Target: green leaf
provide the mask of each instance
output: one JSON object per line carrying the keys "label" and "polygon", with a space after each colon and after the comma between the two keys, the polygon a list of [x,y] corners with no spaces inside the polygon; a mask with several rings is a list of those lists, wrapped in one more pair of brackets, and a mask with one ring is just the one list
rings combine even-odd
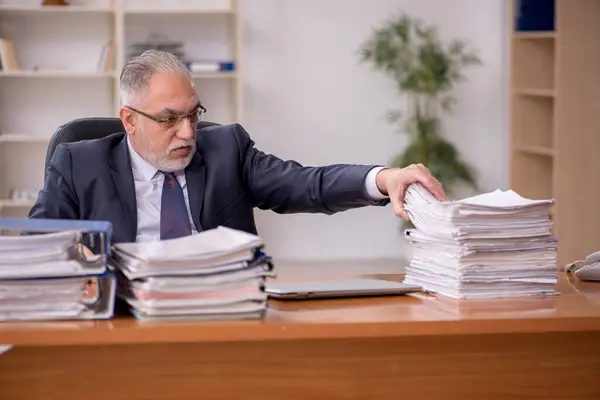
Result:
{"label": "green leaf", "polygon": [[440,101],[440,105],[443,110],[449,112],[451,112],[456,103],[456,99],[453,97],[449,95],[443,97]]}
{"label": "green leaf", "polygon": [[392,110],[388,112],[387,117],[388,122],[393,124],[399,122],[399,120],[401,120],[403,116],[403,112],[400,110]]}

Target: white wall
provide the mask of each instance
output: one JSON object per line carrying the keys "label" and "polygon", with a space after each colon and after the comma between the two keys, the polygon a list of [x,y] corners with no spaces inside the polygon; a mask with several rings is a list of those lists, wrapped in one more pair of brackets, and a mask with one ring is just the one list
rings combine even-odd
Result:
{"label": "white wall", "polygon": [[[382,117],[387,109],[399,106],[393,82],[365,65],[358,65],[357,49],[377,24],[401,9],[438,25],[444,38],[468,38],[479,50],[485,65],[469,71],[469,81],[457,88],[458,106],[452,116],[446,120],[447,135],[478,171],[480,184],[485,191],[506,187],[508,179],[506,104],[506,36],[508,31],[506,2],[499,0],[262,0],[248,0],[246,7],[246,69],[245,126],[262,150],[309,165],[336,163],[367,163],[384,164],[405,145],[407,138],[397,133]],[[392,215],[391,207],[354,210],[333,216],[311,215],[282,216],[269,212],[257,212],[259,227],[271,253],[280,259],[403,258],[407,255],[407,248],[399,232],[399,221]]]}

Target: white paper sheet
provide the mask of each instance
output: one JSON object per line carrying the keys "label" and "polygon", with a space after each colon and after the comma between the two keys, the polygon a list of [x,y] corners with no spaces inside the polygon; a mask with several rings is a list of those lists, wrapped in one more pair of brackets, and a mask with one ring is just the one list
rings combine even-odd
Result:
{"label": "white paper sheet", "polygon": [[123,273],[123,278],[117,294],[129,304],[135,316],[143,320],[154,319],[164,320],[181,319],[220,319],[256,316],[261,316],[266,308],[266,295],[263,289],[263,280],[272,275],[268,261],[256,258],[257,250],[263,246],[263,241],[258,236],[224,227],[219,227],[199,234],[166,241],[118,244],[114,246],[111,265]]}
{"label": "white paper sheet", "polygon": [[413,248],[413,257],[406,271],[405,283],[421,285],[426,290],[455,298],[478,298],[511,297],[556,294],[557,273],[556,256],[558,244],[549,215],[550,207],[554,204],[553,200],[534,200],[523,198],[513,191],[496,191],[456,201],[439,202],[419,183],[410,186],[405,199],[407,212],[416,229],[406,231],[406,236]]}
{"label": "white paper sheet", "polygon": [[183,261],[213,259],[217,257],[238,253],[254,249],[263,245],[261,238],[244,232],[224,227],[204,231],[198,234],[176,239],[151,242],[133,243],[121,243],[114,246],[115,250],[147,263],[166,262],[176,260]]}

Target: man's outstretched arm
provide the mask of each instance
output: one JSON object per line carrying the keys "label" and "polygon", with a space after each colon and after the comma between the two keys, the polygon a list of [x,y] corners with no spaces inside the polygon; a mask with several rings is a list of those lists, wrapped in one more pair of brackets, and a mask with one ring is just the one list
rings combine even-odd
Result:
{"label": "man's outstretched arm", "polygon": [[[383,169],[379,166],[340,164],[318,167],[306,167],[294,161],[285,161],[256,149],[247,132],[239,125],[233,125],[234,133],[240,149],[243,179],[255,205],[262,209],[270,209],[279,213],[321,213],[328,214],[371,205],[385,205],[394,203],[394,210],[402,208],[395,204],[401,199],[397,192],[402,187],[407,187],[407,181],[421,181],[427,189],[440,184],[431,175],[423,177],[423,173],[414,173],[413,169]],[[374,187],[380,192],[378,197],[373,195]]]}

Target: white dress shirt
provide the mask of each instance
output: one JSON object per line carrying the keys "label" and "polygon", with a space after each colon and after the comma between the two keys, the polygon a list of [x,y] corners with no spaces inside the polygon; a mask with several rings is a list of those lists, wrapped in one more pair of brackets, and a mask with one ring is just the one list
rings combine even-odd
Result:
{"label": "white dress shirt", "polygon": [[[133,149],[128,136],[127,141],[131,159],[131,163],[135,187],[137,210],[137,225],[136,242],[142,242],[155,241],[160,240],[160,215],[162,196],[162,189],[165,176],[158,169],[147,162]],[[372,169],[368,174],[365,181],[367,194],[376,201],[387,197],[380,192],[376,184],[376,175],[383,167],[378,167]],[[175,172],[177,179],[182,187],[188,213],[188,217],[193,235],[197,233],[191,214],[185,174],[184,170]]]}
{"label": "white dress shirt", "polygon": [[[133,149],[128,136],[127,139],[131,159],[131,163],[135,187],[137,210],[137,226],[136,241],[140,242],[155,241],[160,240],[160,215],[162,196],[162,189],[165,177],[158,169],[147,162]],[[177,179],[182,187],[186,205],[188,212],[188,216],[193,235],[197,233],[191,216],[185,172],[183,170],[175,172]]]}

